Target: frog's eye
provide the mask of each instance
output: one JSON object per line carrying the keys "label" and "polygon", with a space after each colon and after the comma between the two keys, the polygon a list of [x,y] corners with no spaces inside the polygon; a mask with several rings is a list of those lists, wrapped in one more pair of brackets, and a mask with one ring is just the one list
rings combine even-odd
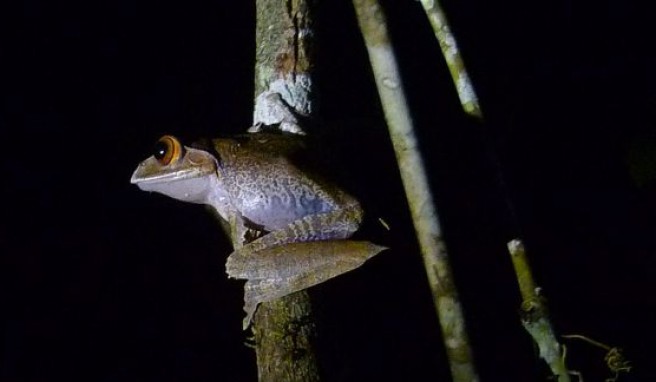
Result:
{"label": "frog's eye", "polygon": [[169,135],[165,135],[159,139],[155,146],[153,154],[160,164],[164,165],[168,165],[172,163],[176,163],[182,156],[184,152],[184,148],[177,138]]}

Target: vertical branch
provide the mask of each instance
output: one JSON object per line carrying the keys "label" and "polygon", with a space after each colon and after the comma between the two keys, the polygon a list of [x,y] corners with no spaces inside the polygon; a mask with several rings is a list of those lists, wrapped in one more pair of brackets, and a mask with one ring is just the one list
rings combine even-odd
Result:
{"label": "vertical branch", "polygon": [[[549,317],[547,307],[535,283],[522,242],[516,239],[509,242],[508,246],[522,297],[521,314],[522,325],[532,337],[538,346],[540,355],[549,366],[554,376],[558,378],[558,382],[570,382],[569,372],[566,366],[563,348],[557,340]],[[420,0],[430,21],[441,48],[464,110],[469,114],[481,118],[482,114],[477,96],[466,69],[454,36],[451,31],[445,14],[440,5],[438,0]],[[499,180],[503,184],[501,172],[495,159]],[[512,205],[507,201],[508,206],[512,211]]]}
{"label": "vertical branch", "polygon": [[[312,37],[310,12],[312,7],[312,0],[256,0],[256,30],[255,97],[254,124],[280,124],[280,129],[301,133],[296,116],[309,116],[312,111],[311,51]],[[319,373],[312,344],[316,334],[308,292],[302,291],[260,305],[254,317],[253,329],[255,340],[259,381],[319,381]]]}
{"label": "vertical branch", "polygon": [[507,243],[508,248],[516,274],[522,298],[521,315],[522,324],[538,346],[540,356],[549,366],[554,376],[558,377],[558,382],[570,382],[569,372],[566,366],[563,348],[557,340],[548,313],[545,301],[534,281],[523,244],[520,240],[515,239]]}
{"label": "vertical branch", "polygon": [[398,71],[395,57],[388,36],[385,19],[377,0],[353,0],[359,23],[367,48],[382,105],[395,151],[418,239],[441,327],[453,378],[457,382],[470,382],[478,380],[465,328],[464,318],[453,280],[445,245],[443,241],[437,213],[429,188],[422,160],[419,153],[410,115]]}
{"label": "vertical branch", "polygon": [[444,57],[457,90],[461,104],[466,113],[481,118],[482,114],[476,93],[467,72],[462,58],[454,36],[451,31],[445,14],[439,4],[438,0],[420,0],[432,26],[435,34],[437,38]]}

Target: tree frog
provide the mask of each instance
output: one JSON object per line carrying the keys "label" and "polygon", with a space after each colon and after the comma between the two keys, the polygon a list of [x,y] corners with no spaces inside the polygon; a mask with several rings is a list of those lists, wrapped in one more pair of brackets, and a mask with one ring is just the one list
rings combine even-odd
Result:
{"label": "tree frog", "polygon": [[[229,277],[247,280],[244,295],[246,316],[243,329],[248,327],[258,304],[307,288],[358,267],[385,248],[369,242],[345,240],[359,228],[363,215],[359,202],[336,186],[304,171],[292,163],[290,158],[301,146],[299,139],[287,134],[260,132],[233,138],[212,140],[206,149],[183,146],[176,137],[166,135],[159,139],[152,155],[139,164],[130,181],[142,190],[157,192],[185,202],[206,204],[214,208],[230,225],[235,248],[226,261],[226,271]],[[248,227],[267,233],[248,244],[241,245]]]}

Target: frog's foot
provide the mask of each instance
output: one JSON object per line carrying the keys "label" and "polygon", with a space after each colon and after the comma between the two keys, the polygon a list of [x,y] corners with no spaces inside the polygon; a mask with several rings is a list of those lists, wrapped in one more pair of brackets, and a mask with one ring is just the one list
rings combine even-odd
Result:
{"label": "frog's foot", "polygon": [[[305,274],[301,274],[285,279],[258,279],[248,280],[244,287],[244,309],[246,316],[243,321],[243,330],[247,330],[251,323],[258,304],[280,298],[322,282],[315,277]],[[333,275],[326,278],[334,277]]]}

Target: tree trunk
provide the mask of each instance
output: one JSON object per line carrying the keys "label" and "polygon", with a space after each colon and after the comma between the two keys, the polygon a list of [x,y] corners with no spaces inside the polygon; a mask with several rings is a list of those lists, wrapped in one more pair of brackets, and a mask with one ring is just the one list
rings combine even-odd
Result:
{"label": "tree trunk", "polygon": [[[281,129],[299,133],[297,117],[309,117],[312,111],[311,50],[312,46],[311,13],[314,3],[310,0],[256,0],[256,48],[254,124],[280,124]],[[305,290],[260,305],[254,317],[253,329],[255,340],[259,381],[319,381],[319,373],[313,345],[317,330],[313,321],[309,295]]]}

